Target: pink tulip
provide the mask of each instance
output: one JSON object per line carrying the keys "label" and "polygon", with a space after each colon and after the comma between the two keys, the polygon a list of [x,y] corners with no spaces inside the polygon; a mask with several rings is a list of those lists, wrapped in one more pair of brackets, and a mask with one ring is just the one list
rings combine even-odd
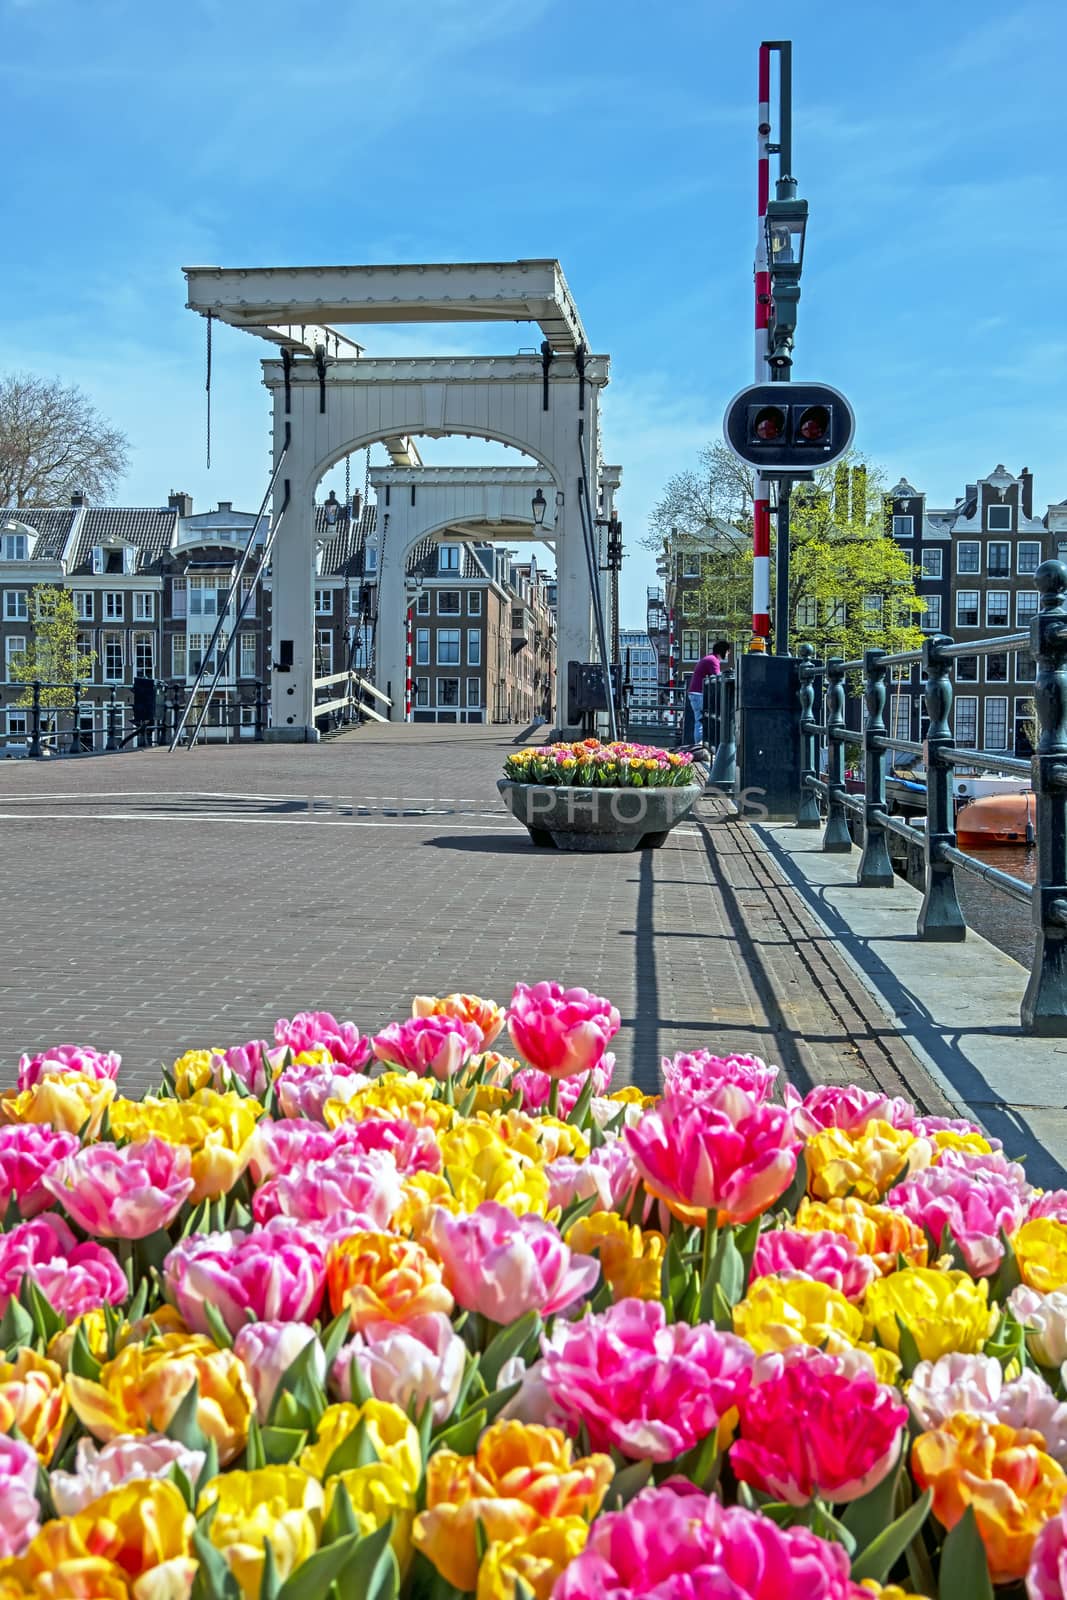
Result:
{"label": "pink tulip", "polygon": [[193,1236],[180,1241],[164,1260],[164,1285],[167,1296],[192,1331],[210,1335],[211,1329],[204,1309],[207,1302],[214,1306],[233,1336],[248,1321],[288,1322],[313,1320],[319,1310],[325,1284],[325,1249],[309,1230],[281,1216],[261,1227]]}
{"label": "pink tulip", "polygon": [[792,1229],[781,1229],[762,1232],[757,1240],[752,1264],[751,1279],[769,1276],[815,1279],[842,1293],[850,1300],[861,1301],[870,1283],[879,1275],[877,1266],[870,1256],[861,1254],[854,1242],[846,1235],[828,1230],[809,1232]]}
{"label": "pink tulip", "polygon": [[908,1411],[894,1389],[864,1375],[847,1376],[836,1369],[832,1357],[784,1363],[776,1375],[753,1385],[740,1402],[740,1436],[728,1452],[737,1479],[790,1504],[802,1505],[817,1497],[835,1504],[860,1498],[884,1479],[898,1461]]}
{"label": "pink tulip", "polygon": [[824,1128],[837,1127],[849,1132],[858,1132],[877,1118],[901,1129],[912,1129],[916,1116],[915,1107],[908,1101],[851,1085],[816,1085],[802,1098],[792,1085],[786,1084],[783,1091],[783,1102],[793,1116],[797,1130],[805,1138],[809,1138]]}
{"label": "pink tulip", "polygon": [[280,1381],[307,1345],[316,1346],[312,1361],[314,1376],[323,1385],[327,1376],[325,1354],[312,1327],[301,1321],[258,1321],[242,1325],[234,1338],[234,1351],[244,1366],[255,1397],[257,1418],[262,1423],[267,1423]]}
{"label": "pink tulip", "polygon": [[342,1065],[302,1062],[293,1064],[281,1071],[275,1084],[281,1108],[286,1118],[306,1118],[318,1122],[323,1121],[324,1106],[331,1100],[347,1101],[371,1084],[371,1079],[358,1070]]}
{"label": "pink tulip", "polygon": [[82,1438],[76,1447],[75,1472],[53,1470],[50,1476],[50,1488],[56,1508],[61,1516],[74,1516],[116,1487],[131,1481],[168,1477],[173,1466],[178,1466],[194,1486],[202,1473],[206,1457],[204,1451],[194,1450],[165,1436],[149,1435],[121,1435],[99,1448],[92,1439]]}
{"label": "pink tulip", "polygon": [[40,1530],[39,1506],[36,1497],[38,1462],[36,1452],[22,1440],[0,1436],[0,1558],[18,1557]]}
{"label": "pink tulip", "polygon": [[325,1049],[335,1063],[358,1071],[371,1060],[371,1041],[360,1035],[354,1023],[337,1021],[330,1012],[301,1012],[290,1020],[280,1019],[275,1026],[275,1038],[278,1044],[286,1046],[295,1054],[318,1049]]}
{"label": "pink tulip", "polygon": [[479,1028],[482,1038],[479,1051],[487,1050],[502,1031],[505,1020],[505,1013],[495,1002],[473,995],[461,993],[454,993],[444,997],[416,996],[412,1001],[412,1017],[451,1016],[463,1021],[473,1023]]}
{"label": "pink tulip", "polygon": [[102,1237],[143,1238],[168,1226],[193,1188],[189,1149],[152,1137],[120,1147],[106,1143],[89,1146],[61,1161],[42,1181],[71,1217],[87,1233]]}
{"label": "pink tulip", "polygon": [[638,1180],[637,1170],[624,1144],[618,1139],[591,1152],[588,1158],[581,1160],[568,1156],[559,1157],[545,1165],[544,1170],[550,1185],[548,1209],[565,1208],[577,1201],[586,1199],[595,1194],[598,1199],[593,1211],[610,1211],[624,1207]]}
{"label": "pink tulip", "polygon": [[436,1173],[442,1169],[442,1155],[432,1128],[428,1126],[416,1126],[410,1121],[372,1116],[344,1125],[346,1148],[367,1153],[380,1152],[389,1156],[398,1171],[406,1175],[421,1171]]}
{"label": "pink tulip", "polygon": [[926,1361],[917,1364],[907,1392],[907,1402],[921,1432],[938,1428],[953,1413],[966,1412],[990,1421],[1042,1434],[1044,1450],[1062,1465],[1067,1458],[1067,1405],[1056,1396],[1042,1375],[1029,1367],[1008,1381],[997,1358],[951,1351],[934,1362]]}
{"label": "pink tulip", "polygon": [[944,1131],[967,1135],[980,1135],[996,1151],[1002,1151],[1002,1141],[974,1122],[966,1119],[916,1115],[908,1127],[918,1136],[932,1139],[935,1133]]}
{"label": "pink tulip", "polygon": [[62,1045],[51,1047],[33,1056],[23,1054],[20,1058],[18,1073],[18,1089],[23,1090],[34,1087],[45,1078],[75,1074],[99,1080],[115,1080],[120,1069],[121,1057],[113,1052],[99,1052],[93,1047],[81,1045]]}
{"label": "pink tulip", "polygon": [[444,1313],[430,1313],[403,1323],[370,1323],[339,1352],[331,1373],[331,1389],[343,1400],[352,1400],[352,1367],[354,1362],[371,1392],[378,1400],[389,1402],[416,1416],[430,1403],[435,1421],[440,1424],[450,1417],[455,1406],[466,1365],[466,1347]]}
{"label": "pink tulip", "polygon": [[1022,1163],[1011,1161],[1000,1148],[989,1152],[976,1152],[947,1148],[937,1154],[936,1165],[941,1169],[958,1173],[982,1183],[995,1179],[1012,1189],[1024,1205],[1028,1205],[1035,1193],[1026,1176]]}
{"label": "pink tulip", "polygon": [[4,1209],[12,1196],[22,1218],[29,1218],[53,1205],[54,1197],[44,1186],[43,1179],[60,1161],[80,1149],[80,1142],[76,1134],[56,1130],[46,1124],[12,1124],[0,1126],[0,1204]]}
{"label": "pink tulip", "polygon": [[1027,1207],[1025,1221],[1037,1218],[1048,1218],[1067,1223],[1067,1190],[1059,1189],[1044,1192],[1033,1197]]}
{"label": "pink tulip", "polygon": [[211,1054],[212,1086],[224,1092],[236,1082],[252,1094],[261,1098],[265,1095],[273,1079],[274,1071],[284,1055],[284,1049],[276,1048],[272,1051],[266,1042],[257,1040]]}
{"label": "pink tulip", "polygon": [[501,1324],[508,1324],[532,1309],[546,1316],[569,1307],[594,1289],[601,1269],[593,1258],[572,1253],[554,1225],[533,1214],[519,1217],[497,1202],[485,1201],[469,1214],[456,1216],[438,1206],[432,1209],[427,1238],[443,1269],[444,1280],[459,1305]]}
{"label": "pink tulip", "polygon": [[759,1057],[746,1055],[721,1057],[703,1049],[692,1052],[676,1054],[673,1058],[663,1058],[661,1066],[665,1090],[668,1094],[680,1093],[697,1094],[722,1082],[734,1083],[760,1102],[770,1097],[779,1074],[778,1067],[768,1067]]}
{"label": "pink tulip", "polygon": [[397,1168],[389,1156],[378,1152],[366,1154],[344,1151],[323,1160],[296,1163],[289,1171],[266,1181],[255,1193],[251,1207],[256,1221],[262,1224],[279,1215],[310,1223],[338,1217],[354,1219],[348,1231],[387,1232],[393,1215],[402,1202],[403,1192]]}
{"label": "pink tulip", "polygon": [[609,1090],[615,1067],[615,1055],[607,1051],[598,1064],[588,1072],[578,1072],[568,1077],[555,1079],[548,1074],[534,1068],[524,1068],[513,1073],[507,1085],[510,1092],[522,1094],[522,1109],[528,1112],[545,1111],[549,1103],[553,1082],[558,1083],[557,1098],[558,1115],[567,1117],[581,1096],[591,1076],[594,1095],[603,1095]]}
{"label": "pink tulip", "polygon": [[770,1518],[739,1506],[725,1508],[715,1496],[700,1493],[687,1480],[675,1479],[660,1487],[643,1490],[621,1511],[599,1515],[592,1524],[586,1548],[565,1569],[552,1589],[552,1600],[682,1600],[846,1600],[864,1592],[851,1586],[848,1555],[842,1545],[823,1540],[803,1527],[780,1528]]}
{"label": "pink tulip", "polygon": [[622,1133],[647,1188],[685,1220],[701,1221],[705,1213],[717,1213],[720,1222],[745,1222],[767,1210],[790,1185],[796,1170],[798,1141],[790,1115],[783,1107],[757,1101],[731,1083],[696,1098],[668,1095]]}
{"label": "pink tulip", "polygon": [[23,1280],[28,1277],[39,1287],[54,1309],[68,1320],[104,1305],[119,1305],[128,1297],[129,1289],[125,1275],[111,1251],[91,1242],[78,1243],[68,1224],[58,1215],[41,1215],[0,1235],[0,1316],[13,1296],[18,1296]]}
{"label": "pink tulip", "polygon": [[1004,1254],[1000,1233],[1013,1234],[1023,1221],[1024,1205],[1015,1189],[993,1174],[987,1177],[954,1169],[951,1165],[939,1164],[917,1173],[894,1186],[886,1197],[886,1203],[926,1229],[940,1249],[947,1249],[951,1243],[957,1244],[969,1272],[976,1277],[990,1276],[999,1266]]}
{"label": "pink tulip", "polygon": [[1035,1541],[1026,1578],[1026,1600],[1067,1600],[1067,1501],[1057,1514],[1045,1523]]}
{"label": "pink tulip", "polygon": [[514,1045],[532,1067],[552,1078],[568,1078],[573,1074],[586,1072],[599,1065],[607,1047],[621,1025],[620,1013],[609,1002],[582,988],[565,989],[558,983],[542,982],[531,986],[518,983],[512,997],[508,1018],[508,1030]]}
{"label": "pink tulip", "polygon": [[623,1299],[598,1315],[588,1315],[576,1322],[557,1324],[551,1336],[544,1340],[540,1377],[551,1398],[550,1419],[575,1438],[583,1424],[592,1450],[615,1449],[628,1458],[670,1462],[711,1432],[744,1395],[750,1383],[754,1357],[750,1346],[732,1334],[720,1332],[708,1325],[668,1324],[661,1302]]}
{"label": "pink tulip", "polygon": [[430,1075],[440,1081],[453,1077],[465,1067],[482,1045],[482,1032],[476,1025],[451,1016],[431,1016],[390,1023],[375,1036],[372,1042],[375,1057],[386,1065],[424,1077]]}
{"label": "pink tulip", "polygon": [[258,1122],[253,1136],[249,1170],[256,1185],[308,1162],[326,1161],[342,1150],[351,1148],[351,1133],[357,1124],[345,1123],[334,1130],[312,1121],[288,1117],[275,1120],[265,1116]]}

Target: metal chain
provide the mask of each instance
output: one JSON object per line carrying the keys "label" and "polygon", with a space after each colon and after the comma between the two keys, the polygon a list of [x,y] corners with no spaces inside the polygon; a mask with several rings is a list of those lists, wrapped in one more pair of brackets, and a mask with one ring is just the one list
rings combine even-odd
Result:
{"label": "metal chain", "polygon": [[210,471],[211,463],[211,393],[212,371],[212,314],[209,310],[207,317],[206,358],[206,466]]}
{"label": "metal chain", "polygon": [[351,459],[350,455],[346,455],[345,462],[345,499],[346,515],[350,515],[351,501],[350,472],[350,465]]}

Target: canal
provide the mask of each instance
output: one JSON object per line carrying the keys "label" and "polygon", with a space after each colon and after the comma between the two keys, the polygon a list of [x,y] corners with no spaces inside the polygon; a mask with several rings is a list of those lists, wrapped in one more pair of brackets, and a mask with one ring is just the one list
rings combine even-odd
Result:
{"label": "canal", "polygon": [[[1015,960],[1029,969],[1032,959],[1034,940],[1030,907],[999,891],[983,880],[958,869],[955,875],[958,898],[968,925]],[[970,849],[967,853],[1029,884],[1035,881],[1037,850],[1013,846],[987,849]]]}

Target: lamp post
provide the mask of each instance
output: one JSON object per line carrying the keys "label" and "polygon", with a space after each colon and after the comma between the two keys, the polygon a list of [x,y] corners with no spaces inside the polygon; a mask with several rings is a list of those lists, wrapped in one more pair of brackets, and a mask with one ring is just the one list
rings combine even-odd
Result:
{"label": "lamp post", "polygon": [[410,583],[407,587],[406,632],[405,722],[413,722],[414,697],[413,647],[414,609],[423,590],[424,576],[420,571],[411,576]]}
{"label": "lamp post", "polygon": [[337,498],[335,493],[332,489],[324,504],[324,510],[326,525],[332,528],[337,524],[343,508]]}

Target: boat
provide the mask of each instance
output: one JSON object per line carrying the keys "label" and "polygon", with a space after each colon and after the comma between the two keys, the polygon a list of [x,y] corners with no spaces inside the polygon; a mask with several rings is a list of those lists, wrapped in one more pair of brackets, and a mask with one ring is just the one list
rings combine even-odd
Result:
{"label": "boat", "polygon": [[956,832],[958,845],[962,848],[986,847],[1000,845],[1033,845],[1036,841],[1036,796],[1031,792],[1002,792],[982,795],[965,801],[957,815]]}

